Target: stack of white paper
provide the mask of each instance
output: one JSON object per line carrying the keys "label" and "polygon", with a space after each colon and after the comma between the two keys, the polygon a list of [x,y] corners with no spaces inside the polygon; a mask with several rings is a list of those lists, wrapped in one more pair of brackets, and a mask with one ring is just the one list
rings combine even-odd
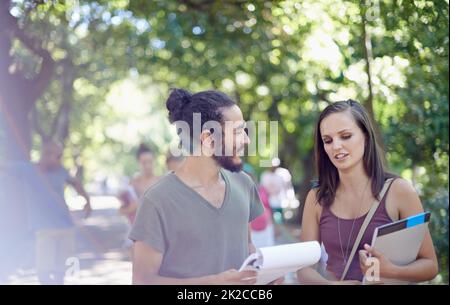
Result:
{"label": "stack of white paper", "polygon": [[242,265],[239,271],[246,270],[255,270],[258,272],[257,283],[255,284],[267,284],[285,275],[290,272],[294,272],[300,269],[316,264],[319,260],[321,256],[321,249],[320,245],[316,240],[307,242],[288,244],[261,248],[247,258]]}

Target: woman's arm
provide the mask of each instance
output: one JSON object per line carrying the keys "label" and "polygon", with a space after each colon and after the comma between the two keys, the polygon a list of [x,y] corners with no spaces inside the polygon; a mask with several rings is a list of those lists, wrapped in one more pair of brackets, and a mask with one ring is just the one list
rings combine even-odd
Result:
{"label": "woman's arm", "polygon": [[[320,242],[319,225],[317,213],[317,204],[315,198],[316,194],[316,190],[310,190],[308,194],[305,202],[302,220],[301,236],[300,237],[301,242],[312,241],[316,241]],[[307,267],[301,269],[297,271],[297,278],[301,284],[308,284],[312,285],[317,284],[330,284],[329,281],[322,276],[312,267]]]}
{"label": "woman's arm", "polygon": [[125,215],[131,214],[136,212],[138,208],[139,204],[139,199],[137,193],[137,180],[138,179],[134,178],[130,181],[129,189],[130,188],[129,192],[129,196],[130,200],[129,204],[125,206],[122,206],[119,210],[120,214]]}
{"label": "woman's arm", "polygon": [[134,200],[136,201],[131,201],[129,205],[121,207],[120,206],[119,212],[123,215],[127,215],[136,212],[138,207],[138,201]]}
{"label": "woman's arm", "polygon": [[[380,261],[380,277],[391,278],[412,282],[419,282],[431,280],[438,274],[438,266],[437,259],[433,244],[429,230],[428,229],[418,255],[417,260],[405,266],[398,266],[392,263],[380,253],[367,245],[365,248],[373,256],[378,257]],[[401,179],[396,179],[393,183],[390,194],[391,200],[396,207],[400,219],[404,219],[411,216],[421,213],[424,211],[419,197],[411,184],[405,180]]]}

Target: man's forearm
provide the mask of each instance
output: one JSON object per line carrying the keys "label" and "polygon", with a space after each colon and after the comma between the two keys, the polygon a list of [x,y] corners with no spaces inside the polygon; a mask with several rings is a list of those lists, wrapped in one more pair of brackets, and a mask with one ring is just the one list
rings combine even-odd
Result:
{"label": "man's forearm", "polygon": [[90,203],[90,197],[83,189],[83,191],[80,195],[85,198],[86,202],[86,203]]}
{"label": "man's forearm", "polygon": [[79,181],[75,179],[73,179],[68,182],[71,184],[78,194],[79,195],[83,197],[86,201],[86,203],[90,203],[90,198],[89,196]]}
{"label": "man's forearm", "polygon": [[133,275],[133,284],[136,285],[209,285],[214,284],[214,276],[209,276],[190,278],[186,278],[182,279],[176,278],[164,277],[156,275],[149,276],[145,276]]}
{"label": "man's forearm", "polygon": [[90,197],[84,189],[83,187],[80,187],[77,191],[79,195],[83,197],[83,198],[87,201],[85,202],[90,204]]}

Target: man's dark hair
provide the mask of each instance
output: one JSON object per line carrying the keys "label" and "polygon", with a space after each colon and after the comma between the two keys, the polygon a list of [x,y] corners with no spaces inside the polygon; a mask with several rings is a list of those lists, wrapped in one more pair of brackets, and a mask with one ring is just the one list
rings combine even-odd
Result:
{"label": "man's dark hair", "polygon": [[[172,124],[177,121],[183,121],[189,125],[190,131],[191,147],[184,147],[192,152],[192,145],[198,135],[193,135],[193,114],[198,112],[201,116],[201,120],[200,125],[202,128],[205,122],[212,121],[223,123],[223,116],[220,108],[230,107],[236,104],[232,99],[222,92],[211,90],[203,91],[193,94],[184,89],[172,89],[166,103],[166,106],[169,112],[169,120]],[[178,130],[179,135],[182,130]]]}

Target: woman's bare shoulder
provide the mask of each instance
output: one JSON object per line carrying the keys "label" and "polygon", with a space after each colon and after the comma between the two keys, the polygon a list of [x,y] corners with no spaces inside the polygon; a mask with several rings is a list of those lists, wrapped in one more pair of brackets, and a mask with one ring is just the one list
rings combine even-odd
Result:
{"label": "woman's bare shoulder", "polygon": [[423,207],[419,196],[412,183],[402,178],[397,178],[393,183],[390,190],[389,199],[390,205],[395,207],[398,212],[399,217],[402,218],[410,216],[419,213],[423,211]]}
{"label": "woman's bare shoulder", "polygon": [[391,193],[393,194],[395,198],[406,198],[417,197],[418,195],[412,183],[403,178],[396,178],[392,183],[391,189]]}

